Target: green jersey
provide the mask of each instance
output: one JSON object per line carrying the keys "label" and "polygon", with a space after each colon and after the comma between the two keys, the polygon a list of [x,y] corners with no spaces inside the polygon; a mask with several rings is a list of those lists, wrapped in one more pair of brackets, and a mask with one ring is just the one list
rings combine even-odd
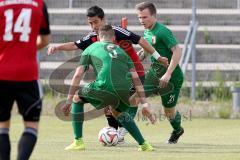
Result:
{"label": "green jersey", "polygon": [[[152,57],[151,58],[152,63],[151,67],[147,73],[144,85],[144,87],[147,96],[149,95],[156,94],[160,94],[162,99],[162,103],[165,108],[168,108],[175,107],[178,99],[179,94],[183,81],[183,74],[181,69],[179,65],[178,64],[172,74],[170,81],[169,81],[171,85],[168,87],[164,89],[158,88],[159,86],[159,78],[160,78],[166,73],[167,69],[167,68],[162,65],[156,60]],[[169,58],[168,59],[170,63],[172,57],[172,53],[171,48],[178,44],[178,43],[176,39],[173,35],[171,31],[163,25],[157,22],[151,30],[145,30],[144,34],[144,38],[154,47],[161,56]]]}
{"label": "green jersey", "polygon": [[[152,29],[150,30],[148,30],[148,29],[144,31],[144,39],[146,39],[157,51],[161,56],[169,58],[168,59],[170,63],[172,57],[172,53],[171,48],[176,45],[178,44],[177,40],[169,29],[160,23],[158,22],[156,22],[156,23]],[[165,73],[166,72],[166,68],[161,65],[160,65],[158,61],[152,57],[151,58],[153,70],[154,68],[156,71],[160,70]],[[177,65],[175,70],[173,71],[176,72],[181,72],[179,65]],[[173,73],[174,76],[177,73]]]}
{"label": "green jersey", "polygon": [[82,54],[82,56],[80,60],[80,64],[86,66],[92,65],[96,76],[96,79],[92,87],[98,89],[110,91],[114,91],[118,90],[119,91],[124,90],[129,92],[129,90],[131,86],[131,79],[129,71],[129,69],[134,68],[133,64],[128,55],[118,46],[112,43],[108,42],[95,42],[86,49]]}

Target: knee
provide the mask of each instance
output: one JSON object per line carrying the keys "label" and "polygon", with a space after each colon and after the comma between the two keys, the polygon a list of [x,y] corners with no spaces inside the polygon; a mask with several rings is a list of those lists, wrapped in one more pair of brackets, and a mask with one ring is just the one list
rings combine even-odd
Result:
{"label": "knee", "polygon": [[39,123],[37,122],[33,122],[25,121],[24,124],[25,128],[32,128],[37,131],[38,131],[38,129]]}
{"label": "knee", "polygon": [[8,121],[0,122],[0,128],[10,128],[10,120],[6,120]]}
{"label": "knee", "polygon": [[176,113],[175,109],[165,109],[164,111],[167,118],[170,120],[170,119],[174,119],[174,118],[176,114]]}
{"label": "knee", "polygon": [[108,106],[104,108],[104,113],[106,117],[113,115],[112,114],[110,106]]}

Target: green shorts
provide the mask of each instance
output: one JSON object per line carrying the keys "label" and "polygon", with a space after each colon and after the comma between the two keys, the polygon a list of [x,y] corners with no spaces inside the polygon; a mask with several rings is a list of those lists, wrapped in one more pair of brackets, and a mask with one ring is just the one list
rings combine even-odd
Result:
{"label": "green shorts", "polygon": [[115,109],[120,112],[124,112],[130,107],[129,100],[130,95],[129,90],[119,91],[113,91],[105,89],[105,90],[94,87],[94,82],[89,84],[88,84],[81,88],[80,89],[78,93],[80,98],[86,103],[89,103],[94,106],[94,108],[98,109],[98,110],[110,105]]}
{"label": "green shorts", "polygon": [[145,76],[145,80],[144,85],[145,92],[147,97],[155,95],[160,95],[162,100],[162,105],[166,108],[170,108],[175,107],[179,96],[180,90],[182,86],[183,82],[183,75],[181,69],[176,68],[177,70],[176,72],[175,70],[169,82],[168,86],[164,88],[160,88],[159,84],[159,80],[163,75],[165,73],[165,69],[162,70],[162,71],[158,69],[158,71],[157,71],[152,68],[151,68],[146,72]]}

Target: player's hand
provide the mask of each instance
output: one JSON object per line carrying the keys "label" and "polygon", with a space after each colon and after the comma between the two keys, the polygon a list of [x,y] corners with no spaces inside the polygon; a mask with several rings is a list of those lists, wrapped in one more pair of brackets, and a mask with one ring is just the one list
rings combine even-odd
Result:
{"label": "player's hand", "polygon": [[168,58],[166,57],[159,57],[158,60],[158,62],[166,67],[170,66],[169,65]]}
{"label": "player's hand", "polygon": [[167,71],[160,79],[160,88],[165,88],[167,86],[169,81],[171,77],[171,73],[170,75]]}
{"label": "player's hand", "polygon": [[47,54],[50,55],[54,54],[57,50],[57,46],[50,46],[49,45]]}
{"label": "player's hand", "polygon": [[154,124],[156,121],[156,116],[155,118],[154,113],[149,103],[144,103],[143,106],[142,111],[142,115],[147,117],[149,119],[152,124]]}
{"label": "player's hand", "polygon": [[71,104],[66,104],[68,103],[64,104],[61,108],[62,113],[63,112],[65,116],[68,116],[71,110]]}

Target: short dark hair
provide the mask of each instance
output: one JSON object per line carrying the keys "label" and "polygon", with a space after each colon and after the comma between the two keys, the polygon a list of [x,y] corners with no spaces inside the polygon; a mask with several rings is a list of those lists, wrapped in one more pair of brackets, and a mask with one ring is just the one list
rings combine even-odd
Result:
{"label": "short dark hair", "polygon": [[149,10],[151,14],[152,15],[156,15],[157,11],[156,12],[156,8],[154,4],[150,2],[143,2],[138,4],[137,4],[135,8],[136,8],[136,9],[141,11],[145,9],[149,9]]}
{"label": "short dark hair", "polygon": [[109,24],[105,24],[107,25],[104,25],[100,27],[98,32],[99,36],[99,37],[103,37],[107,39],[110,39],[115,36],[115,33],[111,25]]}
{"label": "short dark hair", "polygon": [[95,5],[96,6],[93,6],[88,9],[87,10],[87,15],[86,13],[87,17],[95,17],[96,16],[102,19],[103,19],[105,15],[104,16],[104,12],[103,9]]}

